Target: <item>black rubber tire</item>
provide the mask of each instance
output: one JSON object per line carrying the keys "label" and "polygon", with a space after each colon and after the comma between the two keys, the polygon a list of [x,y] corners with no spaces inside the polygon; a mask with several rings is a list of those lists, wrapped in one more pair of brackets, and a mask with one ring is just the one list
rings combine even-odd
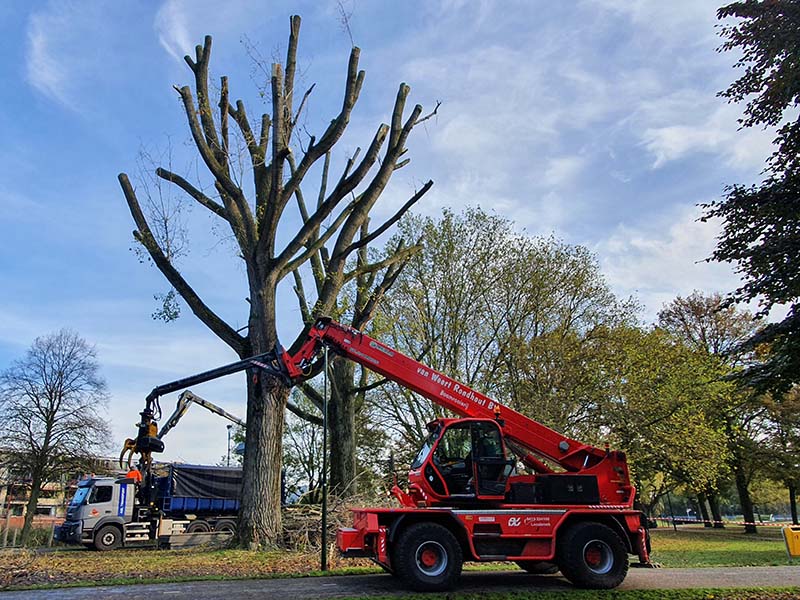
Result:
{"label": "black rubber tire", "polygon": [[203,533],[211,531],[211,527],[208,522],[202,519],[194,519],[186,528],[186,533]]}
{"label": "black rubber tire", "polygon": [[[454,535],[445,527],[435,523],[424,522],[411,525],[401,533],[392,551],[391,557],[397,575],[406,586],[417,591],[445,591],[453,588],[459,579],[462,567],[463,559],[461,547]],[[429,565],[424,564],[425,559],[436,561]]]}
{"label": "black rubber tire", "polygon": [[616,532],[604,524],[593,522],[581,522],[570,526],[558,539],[557,563],[562,574],[577,587],[593,589],[611,589],[620,585],[628,572],[628,559],[626,547]]}
{"label": "black rubber tire", "polygon": [[95,533],[93,545],[96,550],[101,551],[109,551],[121,547],[122,543],[122,533],[119,528],[113,525],[107,525],[102,527]]}
{"label": "black rubber tire", "polygon": [[546,575],[558,573],[560,568],[554,562],[540,561],[534,561],[516,561],[516,564],[522,569],[529,573]]}
{"label": "black rubber tire", "polygon": [[235,534],[237,529],[236,522],[230,519],[223,519],[216,522],[214,526],[214,531],[219,532],[230,532]]}

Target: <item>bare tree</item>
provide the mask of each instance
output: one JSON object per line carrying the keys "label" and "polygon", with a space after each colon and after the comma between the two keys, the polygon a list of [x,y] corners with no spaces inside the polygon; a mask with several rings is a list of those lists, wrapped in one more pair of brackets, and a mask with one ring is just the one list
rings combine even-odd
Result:
{"label": "bare tree", "polygon": [[106,385],[99,373],[95,349],[71,330],[62,330],[57,333],[37,338],[23,358],[16,361],[0,375],[0,415],[4,423],[0,439],[9,459],[8,467],[17,477],[30,478],[31,486],[21,538],[23,544],[27,541],[43,484],[57,479],[60,475],[90,465],[93,453],[106,449],[110,433],[107,421],[101,416],[107,404]]}
{"label": "bare tree", "polygon": [[[276,289],[280,281],[291,275],[299,289],[304,264],[319,274],[315,282],[315,298],[303,316],[307,328],[315,316],[330,312],[343,285],[365,274],[376,273],[404,259],[416,249],[404,247],[385,259],[352,266],[351,255],[374,240],[400,218],[433,185],[429,181],[392,216],[370,233],[361,234],[370,212],[395,171],[408,164],[405,144],[413,128],[425,119],[419,104],[404,116],[409,86],[400,84],[388,124],[380,124],[364,154],[356,148],[337,177],[330,177],[332,148],[343,135],[361,91],[365,74],[358,69],[360,49],[352,48],[348,64],[342,104],[321,136],[301,139],[297,124],[314,86],[310,86],[295,107],[295,78],[300,17],[292,16],[285,65],[272,64],[269,88],[271,114],[262,114],[255,129],[242,101],[230,102],[228,78],[221,77],[217,107],[212,106],[209,84],[210,36],[197,48],[195,58],[185,57],[195,79],[195,95],[189,86],[176,88],[182,100],[194,144],[213,181],[213,195],[178,174],[163,168],[155,169],[158,177],[177,186],[229,227],[248,276],[247,335],[241,334],[205,303],[177,267],[165,248],[163,232],[150,226],[159,222],[146,216],[126,173],[118,177],[136,226],[134,234],[157,267],[199,320],[242,357],[268,352],[276,346]],[[279,504],[281,448],[289,388],[282,379],[266,376],[248,380],[247,443],[244,461],[244,486],[239,522],[239,541],[244,548],[277,544],[281,526]],[[281,239],[289,239],[281,249],[277,245],[279,224],[293,198],[296,202],[303,224],[292,236],[282,229]],[[316,195],[316,204],[309,209],[301,189],[305,178],[321,159],[322,181]],[[246,150],[246,164],[237,161],[236,134]],[[248,185],[241,176],[244,169],[252,179]],[[298,348],[302,333],[292,346]]]}

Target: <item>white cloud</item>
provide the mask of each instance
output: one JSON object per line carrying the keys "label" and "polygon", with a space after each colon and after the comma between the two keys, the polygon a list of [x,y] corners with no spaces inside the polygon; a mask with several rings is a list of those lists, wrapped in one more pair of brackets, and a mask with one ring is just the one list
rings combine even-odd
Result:
{"label": "white cloud", "polygon": [[612,288],[621,296],[635,295],[644,303],[646,318],[653,319],[662,306],[677,296],[690,294],[694,290],[702,290],[707,293],[719,291],[725,293],[736,289],[740,284],[739,278],[727,264],[705,262],[715,247],[715,239],[719,232],[718,224],[711,222],[703,223],[698,221],[702,210],[692,205],[679,205],[659,216],[652,216],[645,224],[634,226],[621,224],[604,240],[595,246],[603,272]]}
{"label": "white cloud", "polygon": [[579,156],[566,156],[549,159],[544,172],[543,182],[549,186],[558,187],[567,184],[575,179],[583,168],[585,164],[585,159]]}
{"label": "white cloud", "polygon": [[71,84],[71,75],[63,56],[58,48],[73,28],[78,16],[78,11],[71,4],[64,3],[57,6],[50,6],[49,10],[31,15],[27,31],[28,49],[26,60],[26,71],[28,80],[37,90],[68,107],[75,108]]}
{"label": "white cloud", "polygon": [[181,0],[167,0],[156,13],[154,21],[154,27],[158,35],[159,42],[164,49],[178,61],[182,61],[185,55],[192,54],[193,42],[188,29],[186,9],[186,3]]}
{"label": "white cloud", "polygon": [[721,106],[712,101],[703,102],[698,98],[685,97],[674,103],[669,125],[648,127],[642,133],[642,143],[654,157],[653,168],[659,168],[670,162],[701,152],[717,154],[730,166],[742,169],[758,169],[763,167],[765,158],[771,154],[771,144],[774,137],[774,132],[754,128],[738,131],[736,123],[741,111],[737,107],[727,104]]}

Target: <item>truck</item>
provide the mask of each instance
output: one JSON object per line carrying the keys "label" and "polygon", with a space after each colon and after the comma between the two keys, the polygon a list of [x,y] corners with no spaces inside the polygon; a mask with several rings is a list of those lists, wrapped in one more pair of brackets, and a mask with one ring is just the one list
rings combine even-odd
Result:
{"label": "truck", "polygon": [[405,387],[455,414],[458,418],[438,418],[427,425],[429,434],[410,467],[407,488],[392,487],[399,506],[391,508],[354,508],[352,526],[337,530],[337,547],[344,556],[370,558],[410,588],[421,591],[444,591],[456,586],[464,562],[511,561],[530,573],[559,572],[576,586],[593,589],[617,588],[628,572],[630,555],[637,557],[636,566],[652,566],[646,516],[634,507],[636,490],[631,481],[625,454],[607,446],[600,448],[574,440],[363,333],[324,316],[315,320],[300,348],[293,355],[281,348],[153,389],[147,397],[136,437],[127,444],[147,465],[163,446],[154,436],[159,394],[180,384],[194,384],[243,369],[266,372],[293,385],[319,372],[331,351]]}
{"label": "truck", "polygon": [[[183,464],[151,465],[152,495],[146,494],[137,478],[128,476],[118,477],[88,477],[78,482],[78,487],[68,506],[65,521],[57,527],[53,537],[59,541],[70,544],[79,544],[101,551],[152,544],[158,542],[169,544],[170,537],[186,533],[234,532],[239,508],[242,479],[242,468]],[[176,408],[156,435],[159,440],[176,426],[191,405],[197,404],[243,427],[245,422],[187,389],[179,396]],[[120,460],[120,468],[127,450],[123,450]],[[128,451],[128,468],[132,467]]]}
{"label": "truck", "polygon": [[171,464],[165,466],[166,474],[156,477],[156,500],[157,512],[142,504],[137,481],[129,477],[90,477],[80,481],[76,492],[68,505],[65,522],[56,529],[55,539],[70,544],[78,544],[101,551],[152,544],[160,540],[168,543],[170,536],[186,533],[234,532],[239,508],[242,476],[242,468],[181,464]]}

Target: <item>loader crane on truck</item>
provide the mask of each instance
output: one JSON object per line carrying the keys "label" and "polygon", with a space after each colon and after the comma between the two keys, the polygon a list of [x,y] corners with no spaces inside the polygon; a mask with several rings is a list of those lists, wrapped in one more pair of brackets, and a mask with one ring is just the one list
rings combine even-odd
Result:
{"label": "loader crane on truck", "polygon": [[[209,542],[213,532],[235,533],[242,476],[241,469],[176,463],[159,467],[160,475],[155,472],[151,464],[140,465],[147,475],[139,483],[131,471],[132,441],[128,440],[119,459],[120,468],[125,468],[124,461],[127,452],[128,475],[123,477],[89,477],[81,480],[67,510],[66,519],[55,531],[55,539],[70,544],[78,544],[98,550],[113,550],[117,548],[150,545],[192,544],[185,534],[209,534],[204,538],[200,536],[199,543]],[[198,404],[244,428],[245,424],[240,418],[186,389],[178,398],[176,408],[156,436],[159,440],[177,425],[192,404]]]}
{"label": "loader crane on truck", "polygon": [[[300,349],[293,355],[278,347],[271,353],[248,359],[180,381],[193,383],[249,368],[263,370],[292,384],[304,380],[318,369],[324,347],[377,373],[459,415],[461,418],[439,418],[428,424],[430,434],[410,467],[408,492],[395,485],[392,491],[402,507],[354,509],[354,526],[337,531],[337,546],[344,556],[369,557],[415,590],[446,590],[457,582],[464,561],[513,561],[529,572],[559,571],[578,587],[600,589],[617,587],[628,571],[628,554],[638,556],[640,566],[650,566],[646,520],[633,506],[636,490],[630,480],[625,454],[575,441],[362,333],[323,316],[315,321]],[[134,448],[144,456],[157,449],[151,412],[159,394],[157,388],[149,395]],[[534,473],[517,474],[511,452]]]}

